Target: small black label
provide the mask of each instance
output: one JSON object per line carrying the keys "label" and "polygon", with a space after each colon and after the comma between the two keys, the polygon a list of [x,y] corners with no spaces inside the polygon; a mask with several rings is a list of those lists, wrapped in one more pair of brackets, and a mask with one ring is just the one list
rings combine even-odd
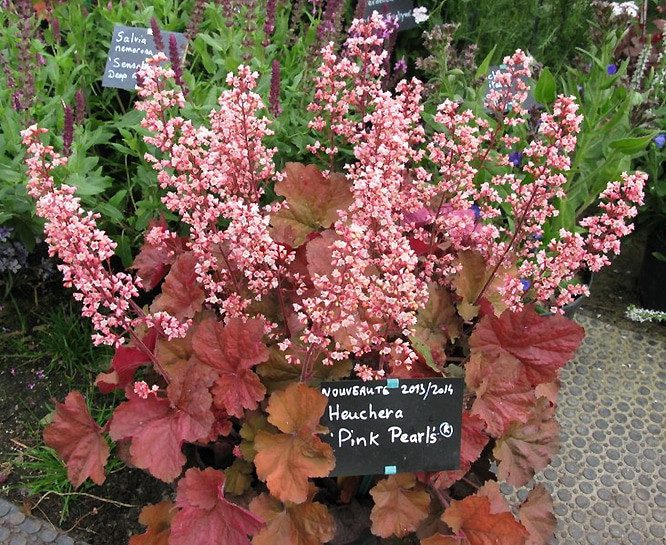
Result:
{"label": "small black label", "polygon": [[[114,30],[102,83],[102,86],[132,90],[136,89],[136,80],[135,75],[147,58],[154,56],[158,51],[154,43],[151,29],[132,27],[116,24]],[[171,33],[175,35],[179,51],[184,56],[187,40],[183,34],[162,31],[164,46],[168,50],[164,52],[168,55],[169,40]]]}
{"label": "small black label", "polygon": [[331,476],[389,474],[419,471],[437,471],[458,469],[460,460],[463,389],[463,379],[390,379],[378,381],[341,381],[322,383],[321,390],[329,399],[321,424],[329,429],[321,438],[333,447],[336,464]]}
{"label": "small black label", "polygon": [[399,25],[399,31],[407,30],[413,28],[417,25],[413,15],[414,4],[412,0],[366,0],[364,17],[369,17],[375,10],[381,15],[392,15],[397,18]]}

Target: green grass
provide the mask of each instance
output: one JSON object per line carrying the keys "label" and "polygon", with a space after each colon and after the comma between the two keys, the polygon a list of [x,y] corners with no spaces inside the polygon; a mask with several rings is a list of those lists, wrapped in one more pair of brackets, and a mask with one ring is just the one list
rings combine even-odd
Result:
{"label": "green grass", "polygon": [[112,350],[107,347],[95,347],[91,341],[92,329],[88,320],[80,316],[72,306],[61,306],[53,309],[42,316],[40,321],[43,325],[35,327],[36,339],[40,349],[48,360],[45,369],[47,375],[51,376],[55,374],[69,382],[76,382],[78,378],[90,380],[90,375],[106,369],[112,356]]}

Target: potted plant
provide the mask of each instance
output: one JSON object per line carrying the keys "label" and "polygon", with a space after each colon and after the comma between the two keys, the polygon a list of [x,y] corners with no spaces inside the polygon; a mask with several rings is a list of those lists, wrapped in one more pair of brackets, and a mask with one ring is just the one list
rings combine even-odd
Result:
{"label": "potted plant", "polygon": [[[523,130],[528,115],[520,105],[530,71],[527,56],[519,51],[506,59],[505,86],[487,95],[488,116],[479,116],[448,100],[439,105],[434,132],[427,133],[421,120],[421,82],[415,79],[399,82],[394,93],[383,89],[385,21],[376,13],[367,20],[356,20],[341,53],[331,43],[322,50],[309,126],[321,136],[311,146],[313,164],[288,163],[280,173],[264,140],[272,131],[256,86],[257,76],[246,65],[231,73],[207,124],[197,126],[185,116],[186,100],[162,54],[148,61],[138,104],[166,210],[179,221],[155,220],[129,273],[108,268],[115,244],[96,225],[97,216],[83,210],[73,187],[55,180],[67,178],[67,160],[45,142],[46,131],[33,125],[22,133],[28,149],[28,190],[46,224],[47,243],[62,262],[63,277],[96,329],[95,342],[117,347],[110,369],[95,381],[102,391],[123,389],[126,398],[102,427],[92,420],[82,394],[73,392],[57,407],[43,439],[61,455],[76,486],[88,478],[101,485],[110,448],[107,437],[125,444],[127,462],[167,482],[177,482],[175,498],[144,508],[140,519],[147,531],[130,539],[133,545],[152,543],[219,545],[351,542],[347,528],[366,525],[379,538],[417,536],[423,545],[500,542],[507,545],[548,542],[555,524],[550,496],[542,486],[534,487],[515,515],[499,491],[498,479],[521,487],[548,464],[557,449],[559,428],[554,416],[558,373],[583,340],[583,328],[562,316],[559,308],[584,289],[569,281],[582,264],[603,261],[634,214],[629,202],[641,202],[644,174],[626,174],[606,187],[603,216],[585,219],[578,233],[564,231],[546,240],[542,228],[561,192],[581,121],[574,98],[559,96],[534,135]],[[456,470],[331,479],[336,460],[319,423],[328,403],[318,384],[356,376],[366,381],[464,376],[460,462]],[[346,503],[359,525],[336,523],[332,508]],[[371,487],[370,515],[353,500],[363,482]],[[510,152],[520,142],[526,159],[519,171],[510,162]],[[556,314],[544,317],[535,310],[536,303],[546,304]],[[268,186],[283,200],[268,202]],[[142,307],[136,301],[143,290],[150,303]]]}

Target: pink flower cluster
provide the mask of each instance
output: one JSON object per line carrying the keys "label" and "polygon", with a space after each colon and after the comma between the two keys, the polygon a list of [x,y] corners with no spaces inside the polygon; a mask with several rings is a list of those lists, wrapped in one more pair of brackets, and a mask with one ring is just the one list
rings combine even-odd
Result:
{"label": "pink flower cluster", "polygon": [[54,151],[53,147],[43,144],[40,137],[49,132],[34,125],[20,133],[27,148],[28,192],[36,201],[36,214],[46,220],[45,233],[50,255],[58,257],[63,263],[57,266],[63,275],[64,286],[75,289],[74,298],[82,303],[82,315],[90,318],[96,333],[92,336],[95,344],[119,345],[123,343],[125,334],[141,324],[156,325],[167,337],[184,336],[187,327],[165,312],[152,316],[145,316],[131,300],[139,295],[141,281],[124,272],[111,273],[109,260],[113,257],[116,245],[105,232],[97,227],[98,214],[86,211],[81,207],[79,198],[75,196],[76,187],[63,184],[56,187],[53,176],[53,169],[67,164],[67,159]]}
{"label": "pink flower cluster", "polygon": [[55,187],[52,171],[57,167],[66,165],[68,159],[56,153],[53,148],[42,143],[39,135],[49,132],[34,125],[22,132],[23,142],[28,148],[27,164],[29,180],[27,186],[29,194],[37,200],[36,213],[46,220],[45,233],[50,255],[57,256],[63,263],[57,266],[63,275],[65,287],[75,287],[75,299],[81,301],[83,306],[82,314],[90,318],[97,333],[94,337],[95,343],[116,345],[122,341],[122,334],[135,324],[129,316],[130,300],[138,295],[139,283],[133,280],[131,276],[123,272],[112,274],[107,269],[108,261],[114,254],[116,244],[96,224],[99,214],[84,211],[80,205],[80,199],[75,196],[76,188],[65,184]]}
{"label": "pink flower cluster", "polygon": [[[344,166],[348,207],[320,224],[308,217],[306,242],[294,249],[274,239],[272,220],[290,206],[289,199],[269,205],[260,203],[266,185],[283,179],[272,161],[276,152],[263,143],[272,134],[262,98],[256,93],[258,75],[244,65],[227,78],[228,89],[222,93],[207,126],[196,126],[181,114],[186,100],[164,55],[160,53],[141,70],[138,109],[146,113],[141,125],[151,133],[144,139],[158,151],[145,157],[155,168],[166,208],[178,215],[190,234],[185,242],[162,223],[150,227],[145,239],[155,253],[188,250],[196,259],[194,297],[200,309],[204,290],[206,308],[219,311],[225,318],[261,316],[266,331],[292,364],[302,364],[302,377],[306,377],[313,362],[353,358],[357,375],[365,380],[383,377],[395,367],[412,365],[418,357],[410,343],[433,289],[440,290],[467,321],[475,317],[484,298],[503,308],[518,310],[526,303],[537,302],[556,312],[587,288],[571,280],[582,267],[595,271],[609,263],[609,255],[619,253],[619,239],[631,231],[630,222],[643,198],[644,174],[623,175],[621,182],[611,182],[601,195],[600,214],[581,220],[579,233],[563,230],[552,236],[547,229],[548,220],[557,215],[556,199],[562,198],[581,120],[574,98],[561,95],[533,126],[524,107],[531,61],[521,50],[503,60],[506,67],[486,100],[487,116],[477,115],[448,100],[438,106],[434,120],[439,128],[428,135],[423,124],[422,85],[417,79],[398,82],[394,93],[383,89],[388,23],[375,13],[370,19],[354,21],[341,55],[330,44],[324,47],[310,110],[314,115],[310,125],[320,138],[310,149],[332,170],[340,147],[352,147],[354,160]],[[62,257],[66,285],[75,287],[98,332],[95,342],[120,343],[124,333],[142,323],[171,338],[185,335],[190,321],[180,322],[163,310],[146,317],[132,301],[142,284],[125,273],[112,274],[107,267],[116,245],[96,226],[97,215],[83,212],[71,186],[55,187],[51,171],[67,161],[39,141],[42,130],[32,127],[22,133],[29,148],[29,191],[38,201],[37,212],[47,219],[47,237],[52,253]],[[142,397],[152,393],[146,384],[135,383],[135,392]],[[302,202],[295,207],[320,209],[327,204]]]}
{"label": "pink flower cluster", "polygon": [[[271,134],[267,118],[257,114],[265,107],[261,98],[255,91],[258,75],[245,66],[239,67],[237,74],[229,74],[227,78],[228,89],[221,94],[218,101],[220,108],[209,112],[210,128],[195,126],[171,111],[185,106],[182,91],[168,89],[168,81],[173,78],[173,70],[162,66],[166,58],[161,54],[149,60],[146,67],[138,73],[144,84],[138,93],[142,99],[136,106],[146,114],[141,124],[153,134],[145,139],[163,154],[163,160],[148,154],[147,158],[158,172],[159,185],[168,191],[163,200],[168,209],[177,213],[190,228],[189,246],[197,257],[197,272],[199,280],[206,289],[208,303],[221,305],[223,312],[233,314],[241,312],[248,303],[241,295],[237,275],[242,274],[250,280],[248,287],[259,297],[276,286],[285,266],[294,258],[273,242],[268,233],[270,208],[263,208],[258,204],[265,184],[276,176],[273,158],[275,150],[264,146],[262,139]],[[221,230],[218,225],[223,218],[231,222],[226,230]]]}
{"label": "pink flower cluster", "polygon": [[[365,118],[370,129],[357,129],[352,138],[356,143],[354,150],[356,162],[347,166],[348,177],[352,182],[353,202],[347,211],[340,211],[335,227],[335,238],[330,246],[333,268],[325,274],[313,276],[316,296],[304,299],[299,317],[307,324],[303,337],[304,342],[316,345],[330,354],[324,361],[347,358],[351,352],[358,357],[376,350],[383,357],[391,355],[394,365],[400,360],[409,366],[417,357],[401,337],[389,343],[389,338],[398,335],[408,336],[416,321],[416,312],[427,303],[427,286],[417,271],[419,262],[405,227],[405,217],[422,207],[419,189],[429,177],[423,169],[410,169],[410,164],[420,162],[424,152],[416,147],[424,141],[423,129],[420,124],[422,84],[417,80],[398,84],[396,96],[376,90]],[[361,366],[356,372],[367,378],[369,371]],[[379,368],[379,376],[383,376],[383,368]]]}
{"label": "pink flower cluster", "polygon": [[387,53],[384,47],[384,34],[391,23],[374,12],[369,19],[357,19],[353,21],[342,53],[338,56],[335,45],[332,41],[324,47],[321,53],[322,63],[315,78],[315,95],[307,110],[316,114],[308,126],[316,131],[324,134],[324,143],[318,140],[309,149],[314,153],[321,152],[332,160],[338,152],[336,137],[342,137],[353,144],[363,126],[365,117],[372,101],[381,94],[382,80],[386,73],[385,68]]}

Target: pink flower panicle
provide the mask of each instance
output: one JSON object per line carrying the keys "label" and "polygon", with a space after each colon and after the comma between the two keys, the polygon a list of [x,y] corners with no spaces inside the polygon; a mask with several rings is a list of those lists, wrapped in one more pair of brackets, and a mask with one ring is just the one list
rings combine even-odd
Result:
{"label": "pink flower panicle", "polygon": [[52,174],[53,168],[67,164],[67,159],[54,151],[52,147],[41,144],[40,135],[48,132],[33,125],[22,132],[23,142],[28,147],[26,160],[29,180],[27,186],[29,194],[37,200],[36,213],[46,220],[45,233],[50,255],[59,257],[62,262],[58,267],[63,274],[65,287],[73,287],[76,291],[73,297],[83,303],[82,315],[90,318],[97,333],[93,338],[96,344],[120,344],[123,332],[135,324],[128,316],[131,298],[138,296],[139,285],[127,273],[110,274],[105,265],[114,253],[116,245],[96,224],[99,214],[84,211],[80,205],[80,199],[74,195],[77,188],[63,184],[56,188]]}
{"label": "pink flower panicle", "polygon": [[308,107],[309,111],[316,114],[308,126],[316,131],[324,134],[325,143],[318,141],[308,149],[313,153],[322,153],[331,158],[337,154],[336,138],[340,137],[352,143],[356,142],[358,135],[363,129],[363,120],[371,104],[382,92],[382,81],[385,76],[385,60],[387,56],[382,35],[388,23],[375,12],[368,20],[358,19],[353,21],[341,55],[336,54],[334,42],[330,42],[321,51],[322,61],[315,79],[315,90],[314,99]]}
{"label": "pink flower panicle", "polygon": [[[354,201],[346,212],[339,212],[340,219],[334,224],[336,239],[330,247],[333,269],[329,275],[314,275],[315,296],[306,298],[296,308],[303,323],[307,324],[302,337],[304,343],[328,351],[325,364],[352,354],[359,357],[371,351],[378,351],[384,358],[401,349],[398,342],[389,341],[396,335],[409,335],[416,321],[416,313],[427,301],[427,287],[417,274],[418,258],[412,248],[404,227],[406,215],[419,209],[421,204],[418,188],[427,178],[425,171],[416,168],[412,174],[418,183],[414,186],[406,182],[409,162],[420,160],[423,154],[417,147],[425,139],[420,125],[422,84],[417,80],[399,84],[395,98],[386,92],[379,93],[370,105],[366,120],[371,128],[358,131],[354,153],[358,162],[347,166],[348,176],[352,183]],[[406,345],[401,362],[410,365],[417,357]],[[369,376],[367,368],[358,368],[360,376]]]}
{"label": "pink flower panicle", "polygon": [[[168,191],[163,200],[168,209],[177,213],[190,228],[189,246],[197,257],[196,273],[207,294],[207,302],[221,305],[222,312],[233,315],[242,311],[248,303],[241,295],[240,277],[245,277],[248,288],[258,299],[276,286],[294,256],[273,241],[269,233],[269,208],[258,205],[266,184],[276,177],[273,156],[277,150],[265,147],[261,139],[272,134],[268,118],[259,114],[265,108],[261,97],[254,91],[258,75],[245,66],[240,66],[237,73],[227,75],[227,88],[218,99],[220,108],[209,113],[210,127],[195,127],[190,121],[170,114],[170,110],[184,107],[184,97],[179,91],[167,90],[168,80],[175,78],[174,70],[161,66],[164,58],[158,55],[140,72],[145,83],[139,94],[143,99],[136,107],[147,113],[141,125],[153,132],[145,141],[156,146],[165,158],[147,157],[157,171],[159,185]],[[222,218],[230,222],[224,232],[217,227]]]}
{"label": "pink flower panicle", "polygon": [[188,324],[182,324],[166,313],[159,313],[153,316],[135,315],[132,299],[139,295],[141,281],[124,272],[110,273],[109,261],[114,254],[116,243],[102,230],[97,227],[98,213],[87,212],[81,207],[79,198],[75,196],[76,188],[65,184],[55,186],[53,170],[67,164],[67,158],[55,152],[54,148],[42,143],[40,136],[49,132],[34,125],[20,133],[27,148],[26,162],[28,169],[28,192],[36,201],[36,214],[45,219],[45,233],[50,255],[58,257],[62,262],[57,268],[62,272],[64,287],[75,289],[74,298],[82,303],[82,315],[91,319],[95,332],[93,338],[94,344],[121,345],[124,341],[124,335],[140,325],[147,323],[158,326],[160,332],[169,338],[185,336]]}
{"label": "pink flower panicle", "polygon": [[580,225],[588,230],[585,240],[585,247],[588,253],[585,260],[585,264],[590,270],[595,272],[610,264],[609,254],[619,255],[621,238],[631,233],[634,227],[631,221],[637,214],[639,205],[644,204],[644,190],[647,179],[647,174],[640,172],[629,174],[625,172],[622,176],[622,182],[614,181],[609,183],[600,196],[600,213],[581,220]]}

